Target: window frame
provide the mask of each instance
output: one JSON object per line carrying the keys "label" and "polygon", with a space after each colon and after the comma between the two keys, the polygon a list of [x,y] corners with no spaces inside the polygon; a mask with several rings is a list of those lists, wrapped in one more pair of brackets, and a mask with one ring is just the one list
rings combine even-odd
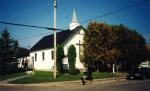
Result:
{"label": "window frame", "polygon": [[34,56],[36,62],[37,60],[37,53],[35,53],[35,58]]}
{"label": "window frame", "polygon": [[54,57],[54,51],[52,49],[51,54],[51,58],[53,61]]}
{"label": "window frame", "polygon": [[45,52],[42,52],[42,59],[44,62],[45,58]]}

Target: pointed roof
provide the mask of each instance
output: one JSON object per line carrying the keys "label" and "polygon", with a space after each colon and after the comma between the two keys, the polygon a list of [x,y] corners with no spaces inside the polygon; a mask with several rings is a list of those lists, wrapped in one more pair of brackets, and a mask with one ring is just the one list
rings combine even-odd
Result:
{"label": "pointed roof", "polygon": [[76,12],[74,8],[72,19],[72,20],[69,26],[69,29],[72,30],[79,26],[80,25],[77,20]]}
{"label": "pointed roof", "polygon": [[[54,47],[54,35],[52,34],[44,37],[34,45],[31,49],[31,51],[37,51],[45,49],[52,48]],[[57,45],[63,45],[69,40],[70,40],[71,37],[75,34],[77,34],[75,33],[81,29],[81,28],[84,29],[82,26],[79,26],[77,27],[73,30],[71,31],[67,30],[59,32],[57,32],[57,39],[56,37],[57,41]]]}
{"label": "pointed roof", "polygon": [[73,12],[72,23],[77,23],[77,20],[75,8]]}

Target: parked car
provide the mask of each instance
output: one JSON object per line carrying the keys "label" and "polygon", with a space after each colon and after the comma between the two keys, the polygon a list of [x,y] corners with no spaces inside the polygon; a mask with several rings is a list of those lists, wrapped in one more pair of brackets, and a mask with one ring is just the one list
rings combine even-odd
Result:
{"label": "parked car", "polygon": [[131,79],[136,80],[142,80],[149,79],[150,77],[150,68],[139,68],[136,70],[128,73],[127,78],[129,80],[133,80]]}

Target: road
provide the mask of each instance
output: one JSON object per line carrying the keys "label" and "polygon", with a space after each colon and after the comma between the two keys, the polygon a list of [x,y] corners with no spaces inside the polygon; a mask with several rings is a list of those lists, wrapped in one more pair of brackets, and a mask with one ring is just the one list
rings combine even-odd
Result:
{"label": "road", "polygon": [[82,85],[80,83],[60,84],[51,85],[43,86],[42,85],[36,86],[37,85],[33,86],[29,86],[28,84],[28,86],[24,85],[26,86],[21,85],[17,86],[18,85],[14,86],[10,85],[3,86],[0,86],[0,91],[150,91],[150,80],[129,80],[131,81],[127,80],[119,80],[115,81],[110,81],[98,82],[99,81],[94,82],[90,83],[92,84]]}

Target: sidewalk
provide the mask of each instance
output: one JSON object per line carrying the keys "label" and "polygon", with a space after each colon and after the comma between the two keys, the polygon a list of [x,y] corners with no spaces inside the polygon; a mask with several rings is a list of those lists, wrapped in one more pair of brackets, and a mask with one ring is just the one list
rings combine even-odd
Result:
{"label": "sidewalk", "polygon": [[[68,81],[54,82],[39,83],[27,84],[7,84],[8,82],[18,79],[20,79],[28,76],[20,76],[20,77],[8,79],[3,81],[2,84],[0,81],[0,86],[3,86],[1,85],[6,86],[4,85],[11,86],[57,86],[71,84],[81,84],[81,80],[72,81]],[[112,77],[114,78],[110,78],[98,79],[94,79],[91,84],[93,83],[102,82],[100,83],[109,82],[120,80],[125,80],[125,77]]]}
{"label": "sidewalk", "polygon": [[6,84],[12,81],[24,78],[30,76],[28,75],[25,75],[17,77],[4,80],[0,81],[0,84]]}

